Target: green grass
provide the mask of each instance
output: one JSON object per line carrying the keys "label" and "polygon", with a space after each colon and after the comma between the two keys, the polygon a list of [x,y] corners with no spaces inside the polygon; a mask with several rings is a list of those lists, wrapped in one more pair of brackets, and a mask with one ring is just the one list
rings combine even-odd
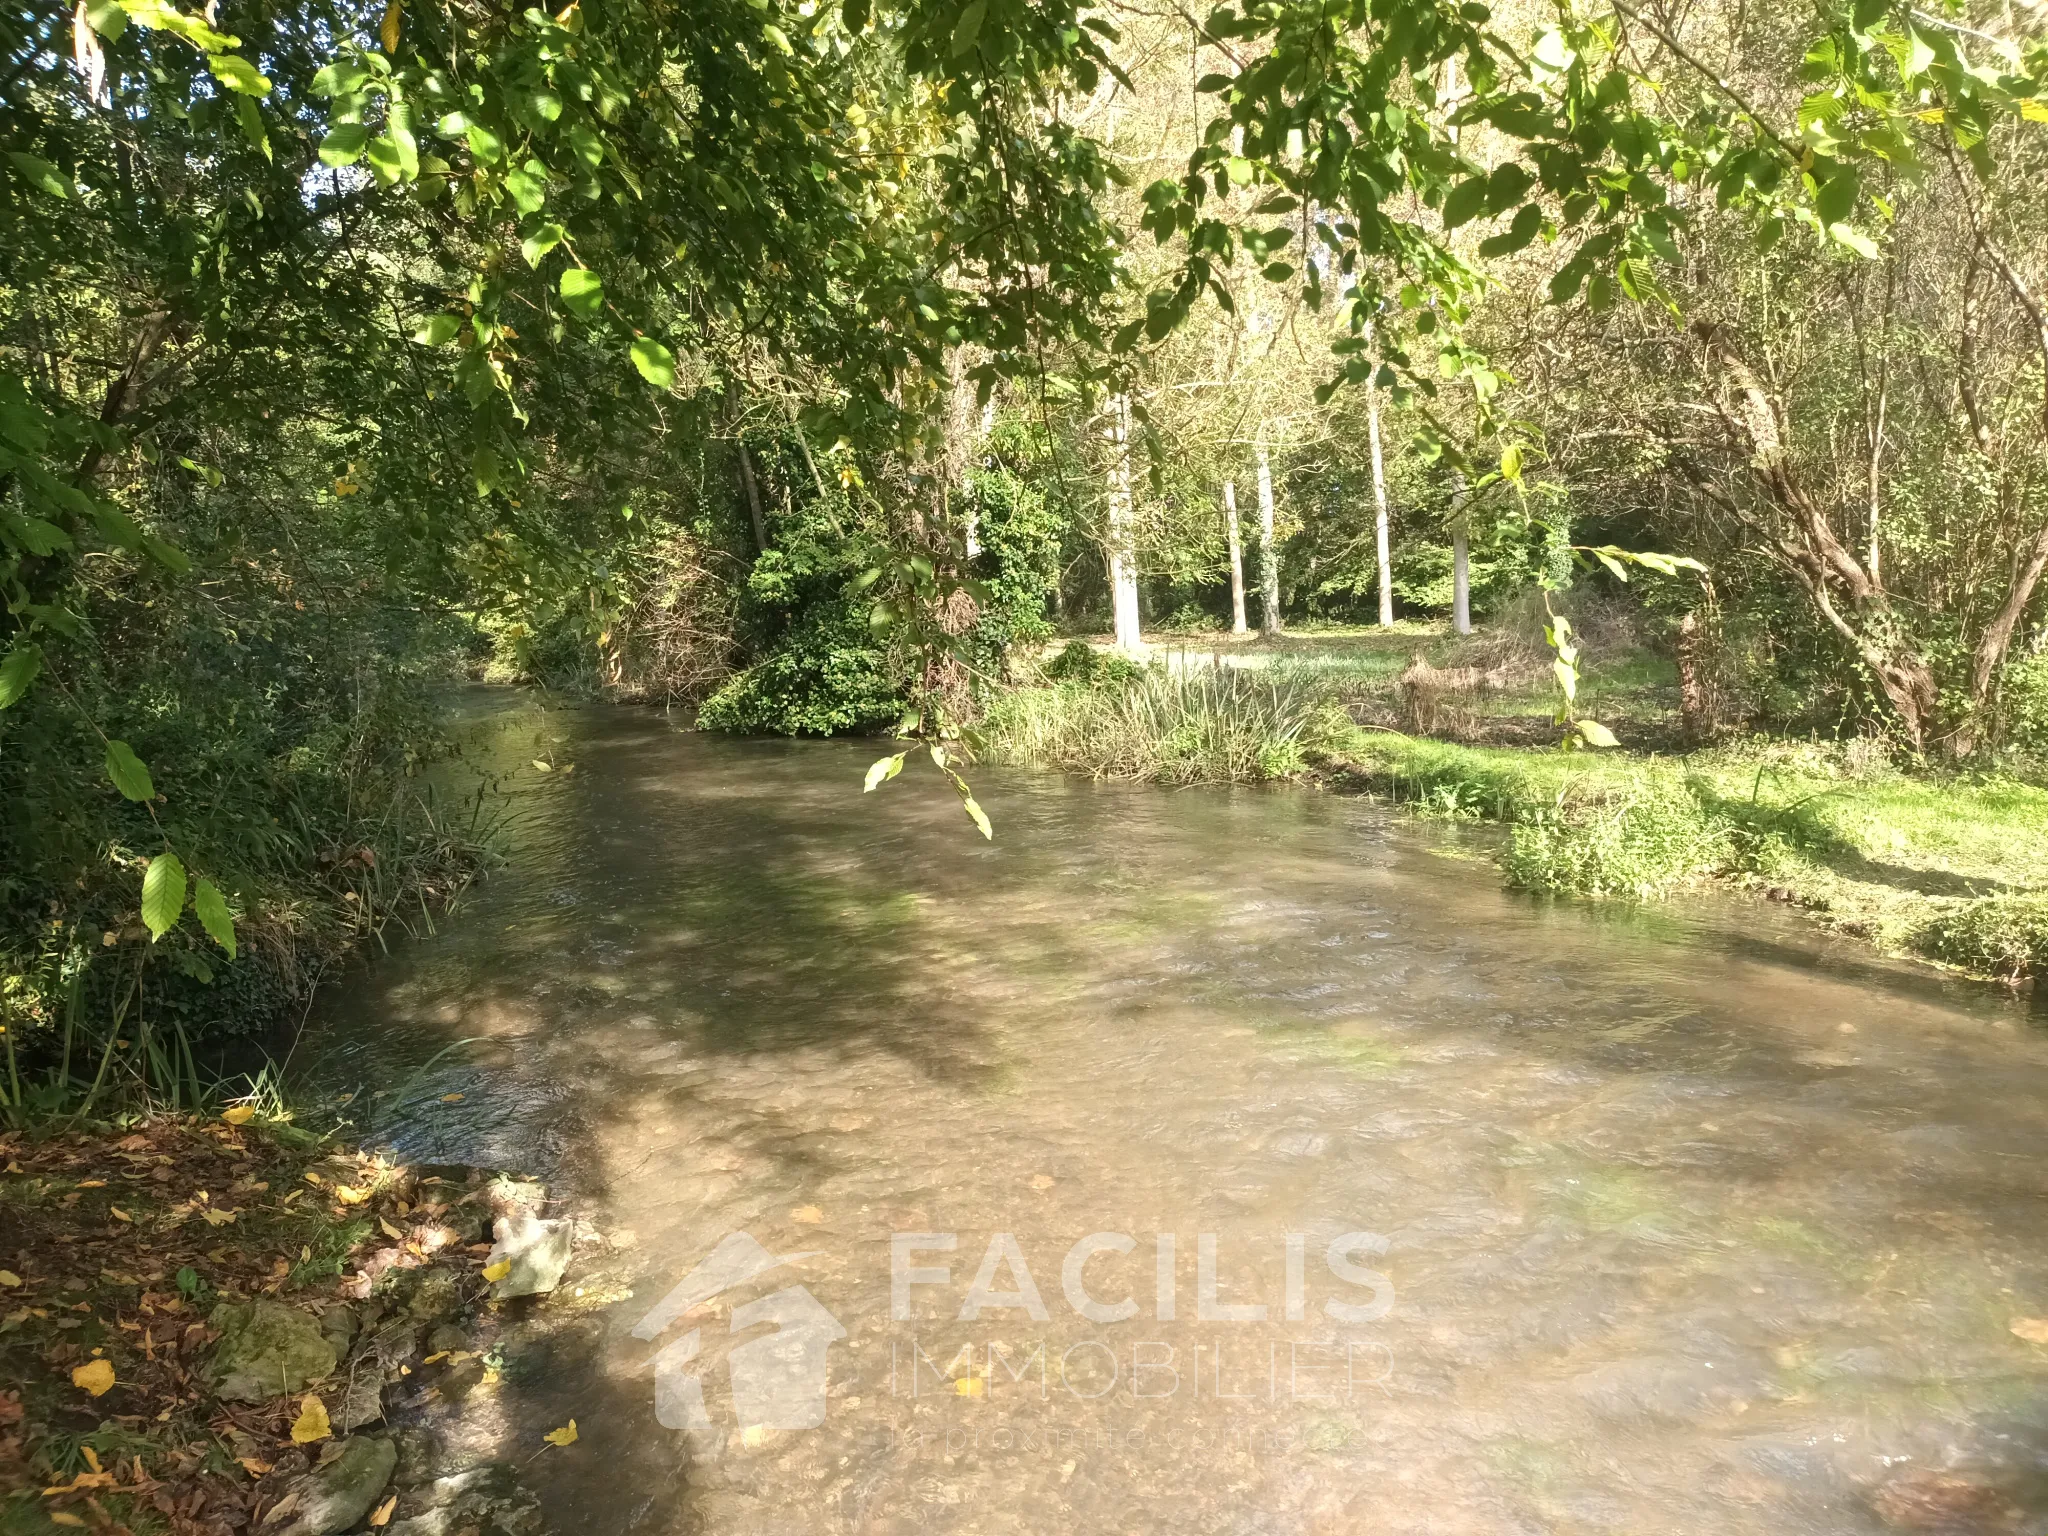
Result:
{"label": "green grass", "polygon": [[1678,757],[1468,747],[1382,731],[1355,730],[1322,759],[1323,772],[1337,785],[1506,824],[1509,836],[1500,860],[1511,882],[1533,889],[1653,897],[1689,881],[1718,876],[1801,904],[1844,931],[1977,974],[2016,981],[2048,970],[2048,790],[2001,777],[1911,776],[1833,745],[1751,741]]}

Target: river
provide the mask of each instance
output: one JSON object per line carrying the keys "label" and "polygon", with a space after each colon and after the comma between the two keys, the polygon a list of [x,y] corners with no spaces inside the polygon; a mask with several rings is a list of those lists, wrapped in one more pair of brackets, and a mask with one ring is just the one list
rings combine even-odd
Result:
{"label": "river", "polygon": [[2019,1005],[1823,938],[1789,913],[1713,900],[1670,909],[1537,901],[1502,889],[1478,842],[1361,801],[1298,791],[1168,791],[975,769],[997,839],[984,842],[928,767],[862,796],[873,743],[740,743],[678,731],[655,712],[514,704],[472,716],[463,764],[503,777],[510,859],[434,937],[403,945],[326,993],[303,1047],[402,1157],[528,1169],[586,1222],[567,1290],[511,1309],[482,1423],[521,1459],[572,1416],[580,1438],[525,1467],[559,1532],[1679,1532],[2048,1531],[2048,1347],[2045,1255],[2048,1040]]}

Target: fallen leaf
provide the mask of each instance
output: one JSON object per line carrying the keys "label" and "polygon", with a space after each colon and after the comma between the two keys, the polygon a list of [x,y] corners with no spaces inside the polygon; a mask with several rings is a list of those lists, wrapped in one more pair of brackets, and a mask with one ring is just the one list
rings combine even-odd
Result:
{"label": "fallen leaf", "polygon": [[380,1528],[388,1524],[395,1509],[397,1498],[395,1494],[385,1500],[369,1517],[368,1524],[373,1528]]}
{"label": "fallen leaf", "polygon": [[233,1211],[223,1211],[209,1206],[200,1213],[209,1225],[216,1227],[235,1223],[237,1213]]}
{"label": "fallen leaf", "polygon": [[23,1283],[21,1277],[11,1271],[0,1269],[0,1287],[19,1287]]}
{"label": "fallen leaf", "polygon": [[98,1179],[89,1179],[80,1182],[76,1187],[80,1189],[99,1188],[105,1187],[107,1181]]}
{"label": "fallen leaf", "polygon": [[109,1391],[116,1381],[115,1370],[110,1361],[103,1359],[95,1359],[72,1369],[72,1383],[96,1398]]}
{"label": "fallen leaf", "polygon": [[2010,1332],[2024,1341],[2037,1344],[2048,1344],[2048,1319],[2038,1318],[2015,1318],[2009,1325]]}
{"label": "fallen leaf", "polygon": [[82,1517],[65,1511],[49,1511],[46,1516],[52,1524],[67,1527],[85,1527],[87,1523]]}
{"label": "fallen leaf", "polygon": [[120,1221],[132,1224],[133,1218],[130,1214],[117,1207],[109,1206],[109,1210],[111,1215]]}
{"label": "fallen leaf", "polygon": [[749,1425],[742,1430],[741,1439],[743,1445],[749,1448],[759,1447],[768,1440],[770,1432],[766,1425]]}
{"label": "fallen leaf", "polygon": [[486,1281],[494,1283],[503,1279],[510,1273],[511,1265],[510,1259],[506,1259],[490,1265],[482,1271],[483,1277]]}
{"label": "fallen leaf", "polygon": [[404,1233],[387,1219],[379,1218],[379,1228],[387,1236],[396,1240],[402,1240]]}
{"label": "fallen leaf", "polygon": [[986,1393],[986,1382],[979,1377],[964,1377],[955,1381],[956,1394],[965,1397],[983,1397]]}
{"label": "fallen leaf", "polygon": [[336,1184],[333,1191],[337,1199],[348,1205],[360,1204],[369,1199],[373,1191],[367,1187],[353,1187]]}
{"label": "fallen leaf", "polygon": [[291,1437],[295,1444],[310,1444],[330,1437],[332,1432],[328,1413],[322,1400],[316,1394],[308,1394],[301,1402],[301,1412],[292,1426]]}
{"label": "fallen leaf", "polygon": [[1031,1187],[1038,1190],[1045,1190],[1054,1186],[1055,1181],[1051,1176],[1041,1173],[1033,1176],[1030,1182]]}
{"label": "fallen leaf", "polygon": [[465,1097],[464,1093],[456,1092],[442,1095],[440,1101],[444,1103],[453,1103],[462,1101]]}
{"label": "fallen leaf", "polygon": [[255,1111],[251,1105],[242,1104],[233,1106],[223,1111],[220,1118],[228,1124],[239,1126],[247,1123],[254,1117]]}
{"label": "fallen leaf", "polygon": [[572,1418],[566,1425],[546,1433],[543,1438],[549,1445],[566,1446],[576,1443],[578,1439],[577,1422]]}
{"label": "fallen leaf", "polygon": [[824,1220],[822,1209],[814,1205],[800,1207],[792,1210],[790,1214],[793,1221],[803,1224],[817,1224]]}
{"label": "fallen leaf", "polygon": [[260,1478],[272,1470],[274,1463],[262,1461],[254,1457],[242,1457],[237,1459],[248,1474],[254,1479]]}

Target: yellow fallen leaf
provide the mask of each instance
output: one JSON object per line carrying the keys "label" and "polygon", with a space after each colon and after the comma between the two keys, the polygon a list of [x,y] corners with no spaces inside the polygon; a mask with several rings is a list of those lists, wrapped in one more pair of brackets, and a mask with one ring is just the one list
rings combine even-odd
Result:
{"label": "yellow fallen leaf", "polygon": [[814,1205],[800,1207],[792,1210],[790,1214],[793,1221],[803,1224],[817,1224],[824,1220],[822,1209]]}
{"label": "yellow fallen leaf", "polygon": [[228,1124],[239,1126],[247,1123],[254,1117],[255,1111],[252,1106],[243,1104],[233,1106],[223,1111],[220,1118]]}
{"label": "yellow fallen leaf", "polygon": [[109,1360],[95,1359],[74,1368],[72,1374],[72,1383],[96,1398],[106,1393],[116,1383],[115,1369]]}
{"label": "yellow fallen leaf", "polygon": [[964,1377],[955,1381],[956,1394],[965,1397],[983,1397],[986,1392],[986,1383],[979,1377]]}
{"label": "yellow fallen leaf", "polygon": [[0,1269],[0,1287],[19,1287],[23,1283],[21,1277],[11,1271]]}
{"label": "yellow fallen leaf", "polygon": [[766,1443],[770,1432],[766,1425],[749,1425],[742,1430],[741,1439],[744,1446],[754,1448]]}
{"label": "yellow fallen leaf", "polygon": [[81,1189],[100,1188],[105,1187],[106,1181],[98,1179],[87,1179],[79,1182],[76,1188]]}
{"label": "yellow fallen leaf", "polygon": [[444,1350],[429,1355],[422,1361],[422,1365],[433,1365],[448,1357],[449,1351]]}
{"label": "yellow fallen leaf", "polygon": [[462,1101],[465,1097],[464,1093],[456,1092],[442,1095],[440,1101],[444,1103],[453,1103]]}
{"label": "yellow fallen leaf", "polygon": [[334,1186],[333,1192],[338,1200],[347,1205],[361,1204],[370,1198],[373,1191],[367,1187],[352,1187],[338,1184]]}
{"label": "yellow fallen leaf", "polygon": [[1038,1190],[1048,1189],[1054,1187],[1055,1181],[1051,1176],[1041,1173],[1033,1176],[1030,1182],[1032,1188]]}
{"label": "yellow fallen leaf", "polygon": [[393,1514],[397,1501],[395,1494],[385,1500],[369,1517],[368,1524],[373,1528],[380,1528],[388,1524]]}
{"label": "yellow fallen leaf", "polygon": [[223,1211],[209,1206],[200,1213],[210,1225],[217,1227],[233,1223],[236,1219],[236,1211]]}
{"label": "yellow fallen leaf", "polygon": [[133,1218],[130,1214],[117,1207],[109,1206],[110,1214],[118,1220],[123,1222],[132,1224]]}
{"label": "yellow fallen leaf", "polygon": [[482,1272],[484,1280],[494,1283],[504,1279],[510,1272],[511,1266],[510,1259],[499,1261],[486,1267]]}
{"label": "yellow fallen leaf", "polygon": [[577,1422],[572,1418],[566,1425],[546,1433],[543,1438],[549,1445],[566,1446],[576,1443],[578,1437]]}
{"label": "yellow fallen leaf", "polygon": [[103,1474],[104,1469],[94,1448],[88,1445],[81,1446],[82,1453],[87,1462],[91,1472],[95,1474]]}
{"label": "yellow fallen leaf", "polygon": [[295,1444],[305,1445],[329,1438],[332,1432],[329,1416],[323,1402],[317,1395],[309,1394],[301,1402],[301,1412],[292,1426],[291,1437]]}
{"label": "yellow fallen leaf", "polygon": [[2010,1332],[2025,1341],[2037,1344],[2048,1344],[2048,1318],[2014,1318],[2009,1325]]}
{"label": "yellow fallen leaf", "polygon": [[51,1523],[57,1525],[65,1527],[85,1527],[87,1523],[82,1517],[65,1511],[49,1511],[47,1517]]}
{"label": "yellow fallen leaf", "polygon": [[396,1240],[402,1240],[404,1233],[387,1219],[379,1218],[379,1228],[387,1236]]}

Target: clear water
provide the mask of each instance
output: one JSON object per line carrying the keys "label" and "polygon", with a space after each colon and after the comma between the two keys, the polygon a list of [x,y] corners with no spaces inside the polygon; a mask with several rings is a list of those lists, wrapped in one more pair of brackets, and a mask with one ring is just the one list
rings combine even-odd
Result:
{"label": "clear water", "polygon": [[[1831,944],[1781,913],[1711,902],[1678,911],[1537,902],[1503,890],[1478,849],[1359,801],[1298,792],[1177,792],[979,769],[998,840],[984,844],[928,769],[861,796],[871,743],[738,743],[679,732],[648,712],[518,706],[478,714],[466,761],[507,776],[513,859],[437,937],[405,947],[331,993],[309,1037],[331,1083],[377,1090],[382,1129],[405,1156],[531,1169],[593,1223],[567,1289],[512,1325],[491,1424],[515,1456],[573,1415],[581,1438],[526,1467],[559,1531],[1679,1532],[2048,1531],[2048,1349],[2014,1335],[2013,1321],[2048,1316],[2047,1040],[2023,1007]],[[801,1286],[829,1315],[816,1427],[760,1423],[777,1330],[748,1307]],[[712,1295],[651,1343],[632,1328],[730,1233],[798,1259]],[[652,1356],[691,1327],[705,1417],[691,1430],[659,1422]],[[960,1311],[995,1234],[1010,1233],[1045,1306]],[[956,1249],[906,1257],[951,1272],[892,1306],[892,1234],[953,1233]],[[1063,1294],[1062,1261],[1095,1232],[1131,1239],[1086,1261],[1086,1294],[1138,1315],[1091,1322]],[[1344,1233],[1375,1233],[1385,1251],[1348,1250],[1374,1281],[1340,1279],[1325,1250]],[[1202,1315],[1204,1233],[1219,1307],[1264,1304],[1263,1320]],[[1159,1316],[1160,1234],[1172,1234],[1172,1317]],[[1289,1234],[1299,1235],[1301,1317],[1289,1318]],[[801,1396],[803,1337],[789,1332],[786,1386]],[[1392,1302],[1369,1322],[1324,1307]],[[451,1040],[479,1040],[410,1077]]]}

